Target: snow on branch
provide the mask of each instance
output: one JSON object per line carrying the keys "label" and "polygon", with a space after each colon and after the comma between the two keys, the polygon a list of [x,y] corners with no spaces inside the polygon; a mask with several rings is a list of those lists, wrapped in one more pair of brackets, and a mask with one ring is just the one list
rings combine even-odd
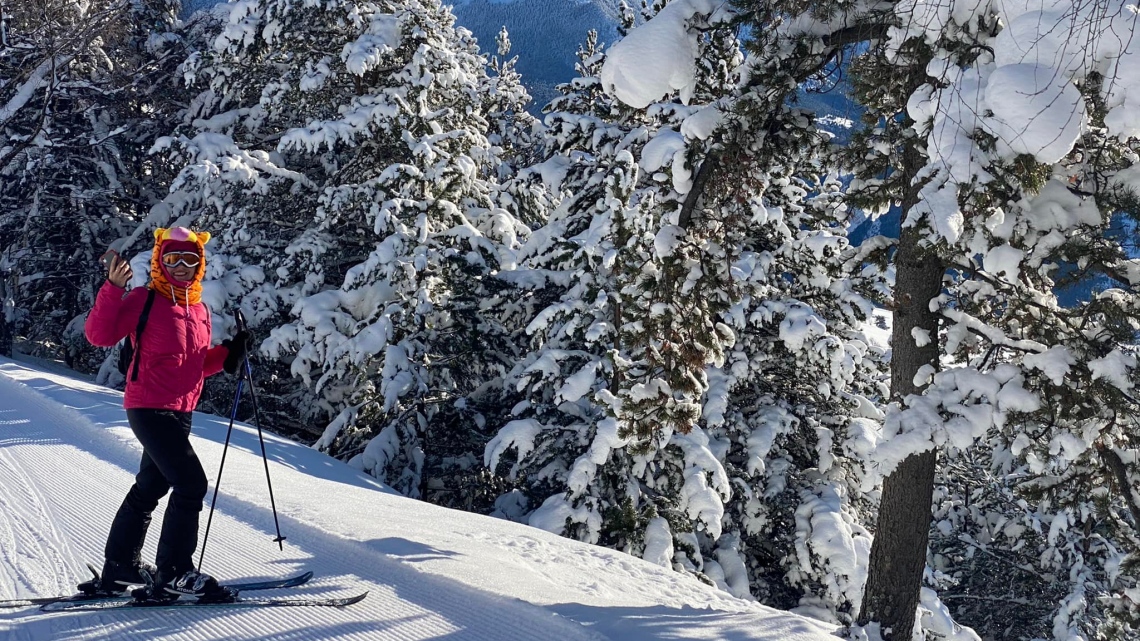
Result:
{"label": "snow on branch", "polygon": [[22,83],[8,103],[0,107],[0,127],[12,119],[19,110],[26,106],[35,92],[49,84],[48,76],[50,71],[66,63],[70,58],[62,56],[53,56],[42,61],[35,69],[27,80]]}
{"label": "snow on branch", "polygon": [[688,104],[697,86],[697,66],[699,29],[695,28],[699,22],[715,23],[729,19],[733,12],[724,3],[711,0],[674,0],[648,22],[632,31],[623,39],[611,47],[601,71],[601,81],[606,91],[628,105],[637,108],[644,108],[673,91],[678,91],[682,102]]}

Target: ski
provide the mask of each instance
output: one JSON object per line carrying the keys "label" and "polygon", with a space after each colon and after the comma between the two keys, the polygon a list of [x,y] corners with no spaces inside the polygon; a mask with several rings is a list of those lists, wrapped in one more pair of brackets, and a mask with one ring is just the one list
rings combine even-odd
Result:
{"label": "ski", "polygon": [[[79,593],[74,595],[50,597],[37,597],[22,599],[15,599],[0,601],[0,608],[19,608],[35,606],[43,606],[58,603],[85,603],[105,601],[114,601],[119,602],[132,597],[124,595],[117,595],[97,594],[91,595]],[[249,591],[279,589],[297,587],[306,583],[314,576],[313,572],[309,571],[297,575],[277,579],[240,583],[228,583],[223,585],[241,592]]]}
{"label": "ski", "polygon": [[50,603],[40,607],[43,612],[103,611],[130,609],[218,608],[307,607],[344,607],[358,603],[367,597],[368,591],[354,596],[334,598],[239,598],[232,602],[202,602],[194,600],[154,601],[138,601],[134,600],[116,601],[108,600],[90,602]]}

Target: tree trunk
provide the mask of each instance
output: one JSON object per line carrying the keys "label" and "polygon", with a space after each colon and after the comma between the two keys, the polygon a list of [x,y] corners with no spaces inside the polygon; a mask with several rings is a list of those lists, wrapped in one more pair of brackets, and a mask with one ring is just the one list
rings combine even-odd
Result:
{"label": "tree trunk", "polygon": [[0,307],[0,355],[9,358],[14,358],[13,347],[13,343],[10,328],[3,309]]}
{"label": "tree trunk", "polygon": [[[0,270],[0,355],[9,358],[14,358],[13,337],[13,329],[11,325],[9,297],[8,291],[9,287],[8,279],[9,277],[9,272],[5,270]],[[2,7],[0,7],[0,12],[2,12]]]}
{"label": "tree trunk", "polygon": [[[870,558],[869,574],[859,618],[860,625],[877,620],[882,626],[884,639],[899,641],[910,641],[915,619],[925,562],[931,522],[931,505],[937,453],[929,451],[908,457],[885,480],[880,506],[878,523]],[[902,231],[895,260],[896,272],[894,320],[891,342],[891,369],[892,401],[900,405],[908,395],[921,393],[924,386],[915,385],[914,378],[920,368],[926,365],[939,366],[938,315],[929,308],[930,300],[941,293],[944,270],[937,253],[921,248],[922,230],[906,226]],[[931,339],[927,345],[918,347],[911,331],[916,328],[928,331]]]}

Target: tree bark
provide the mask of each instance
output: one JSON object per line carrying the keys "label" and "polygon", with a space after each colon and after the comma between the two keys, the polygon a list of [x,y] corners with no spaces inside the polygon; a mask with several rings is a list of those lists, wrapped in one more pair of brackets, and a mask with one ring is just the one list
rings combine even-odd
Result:
{"label": "tree bark", "polygon": [[0,268],[0,355],[9,358],[14,358],[13,337],[13,331],[10,324],[10,320],[8,284],[9,272]]}
{"label": "tree bark", "polygon": [[1133,518],[1134,528],[1140,530],[1140,505],[1137,501],[1137,493],[1133,489],[1128,479],[1127,468],[1120,456],[1115,450],[1105,447],[1102,443],[1096,446],[1099,457],[1111,472],[1118,487],[1118,491],[1124,499]]}
{"label": "tree bark", "polygon": [[[931,504],[937,454],[932,450],[908,457],[885,480],[881,499],[878,524],[871,552],[869,574],[859,618],[860,625],[875,621],[881,623],[884,640],[909,641],[914,626],[932,519]],[[896,272],[894,320],[891,342],[891,369],[892,401],[900,407],[906,396],[921,393],[925,385],[915,385],[914,377],[924,365],[939,366],[938,313],[930,311],[930,301],[941,293],[944,269],[940,258],[932,251],[924,251],[920,243],[924,232],[913,226],[902,230],[895,260]],[[932,340],[926,345],[919,348],[911,332],[915,328],[927,331]]]}

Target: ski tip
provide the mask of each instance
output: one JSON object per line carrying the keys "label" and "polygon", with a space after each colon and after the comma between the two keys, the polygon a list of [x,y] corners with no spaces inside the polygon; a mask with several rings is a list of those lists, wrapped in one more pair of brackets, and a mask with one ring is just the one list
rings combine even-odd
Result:
{"label": "ski tip", "polygon": [[343,601],[342,607],[355,604],[361,602],[368,596],[369,592],[367,591],[365,592],[353,597],[347,598]]}
{"label": "ski tip", "polygon": [[314,575],[314,571],[308,571],[298,577],[297,576],[297,580],[304,582],[306,582],[312,579]]}

